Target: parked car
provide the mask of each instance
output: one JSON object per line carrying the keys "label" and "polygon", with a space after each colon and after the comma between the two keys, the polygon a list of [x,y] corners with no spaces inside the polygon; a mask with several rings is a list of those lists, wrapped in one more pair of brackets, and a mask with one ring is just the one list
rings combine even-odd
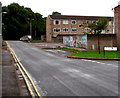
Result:
{"label": "parked car", "polygon": [[26,35],[22,37],[21,36],[20,41],[27,41],[27,42],[31,40],[31,35]]}

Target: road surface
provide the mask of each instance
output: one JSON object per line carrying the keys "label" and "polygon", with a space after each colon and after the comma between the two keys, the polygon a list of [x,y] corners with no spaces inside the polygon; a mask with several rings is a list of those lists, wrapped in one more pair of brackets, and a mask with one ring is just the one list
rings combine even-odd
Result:
{"label": "road surface", "polygon": [[10,46],[11,46],[17,55],[23,65],[30,74],[39,88],[40,91],[42,95],[47,96],[117,96],[118,94],[118,61],[104,61],[77,59],[72,59],[57,55],[50,53],[26,43],[18,41],[9,41]]}

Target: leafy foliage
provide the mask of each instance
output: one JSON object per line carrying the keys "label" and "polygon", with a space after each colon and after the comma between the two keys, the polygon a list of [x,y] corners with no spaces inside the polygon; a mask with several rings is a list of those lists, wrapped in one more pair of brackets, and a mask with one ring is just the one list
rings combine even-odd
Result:
{"label": "leafy foliage", "polygon": [[97,51],[87,51],[85,52],[80,52],[73,54],[69,55],[72,57],[76,57],[77,59],[77,57],[86,58],[99,58],[112,59],[116,59],[120,58],[117,54],[119,54],[120,52],[118,51],[119,52],[111,51],[106,51],[104,56],[104,50],[103,52],[102,50],[100,55]]}
{"label": "leafy foliage", "polygon": [[108,20],[104,18],[102,18],[97,21],[99,22],[94,22],[88,25],[88,26],[91,30],[92,32],[93,30],[94,34],[98,34],[102,32],[102,30],[105,30],[107,28]]}
{"label": "leafy foliage", "polygon": [[98,20],[100,21],[96,22],[98,23],[94,22],[88,25],[88,26],[91,30],[93,33],[98,35],[98,49],[100,55],[100,43],[99,39],[100,41],[99,34],[103,31],[101,30],[105,30],[106,29],[108,24],[108,20],[104,18],[102,18]]}
{"label": "leafy foliage", "polygon": [[35,33],[36,31],[36,36],[37,38],[35,39],[40,39],[41,34],[42,35],[45,35],[46,29],[46,18],[43,18],[41,14],[37,13],[35,13],[29,8],[25,8],[24,6],[20,6],[20,5],[16,3],[13,3],[7,6],[3,6],[2,9],[3,15],[2,13],[3,17],[2,15],[3,19],[3,39],[15,40],[19,40],[20,38],[21,37],[25,35],[30,35],[30,21],[32,25],[32,34],[34,40],[35,38]]}
{"label": "leafy foliage", "polygon": [[52,12],[52,15],[61,15],[61,13],[56,11],[57,12]]}

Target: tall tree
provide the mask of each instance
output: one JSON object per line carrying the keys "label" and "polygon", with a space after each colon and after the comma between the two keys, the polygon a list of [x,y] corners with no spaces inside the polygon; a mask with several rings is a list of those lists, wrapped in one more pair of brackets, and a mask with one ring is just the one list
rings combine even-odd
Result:
{"label": "tall tree", "polygon": [[61,15],[61,13],[56,11],[51,13],[53,14],[51,15]]}
{"label": "tall tree", "polygon": [[1,11],[5,12],[7,12],[2,14],[3,16],[3,39],[10,39],[15,40],[13,39],[19,40],[20,38],[21,37],[25,35],[29,35],[30,33],[30,22],[32,25],[32,34],[33,38],[35,38],[34,36],[36,31],[37,35],[36,33],[37,36],[35,36],[41,38],[39,37],[43,34],[45,34],[46,30],[44,29],[45,27],[44,28],[45,24],[44,26],[45,22],[44,19],[41,14],[37,13],[35,13],[30,9],[32,8],[25,8],[24,6],[20,6],[20,5],[16,3],[13,3],[7,6],[3,6],[2,8],[3,10]]}
{"label": "tall tree", "polygon": [[91,30],[92,33],[97,34],[98,38],[98,49],[100,55],[100,41],[99,34],[101,34],[102,30],[105,30],[106,29],[108,24],[108,20],[104,18],[102,18],[97,21],[99,22],[94,22],[88,25],[88,26]]}

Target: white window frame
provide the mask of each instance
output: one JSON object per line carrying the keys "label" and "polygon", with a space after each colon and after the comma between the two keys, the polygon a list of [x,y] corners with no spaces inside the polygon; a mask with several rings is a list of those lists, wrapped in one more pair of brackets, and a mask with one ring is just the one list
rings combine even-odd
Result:
{"label": "white window frame", "polygon": [[94,23],[95,23],[97,26],[98,22],[99,21],[95,20],[91,22]]}
{"label": "white window frame", "polygon": [[[63,28],[63,32],[69,32],[69,29],[67,28]],[[67,31],[64,30],[67,29]]]}
{"label": "white window frame", "polygon": [[[79,28],[83,28],[83,26],[84,25],[80,24],[78,26]],[[79,26],[81,25],[82,27]]]}
{"label": "white window frame", "polygon": [[[76,20],[72,20],[71,23],[72,24],[74,25],[78,23],[77,22]],[[75,24],[72,22],[75,21]]]}
{"label": "white window frame", "polygon": [[113,33],[113,28],[110,28],[109,31],[111,33]]}
{"label": "white window frame", "polygon": [[61,29],[62,28],[53,28],[53,32],[56,32],[56,29],[59,29],[60,31],[57,32],[61,32]]}
{"label": "white window frame", "polygon": [[91,29],[89,28],[84,28],[84,32],[90,32]]}
{"label": "white window frame", "polygon": [[[77,28],[72,28],[71,31],[73,32],[77,32]],[[76,31],[73,31],[73,29],[76,29]]]}
{"label": "white window frame", "polygon": [[106,33],[106,30],[102,30],[101,34],[102,33]]}
{"label": "white window frame", "polygon": [[109,25],[112,26],[113,25],[113,21],[109,21]]}
{"label": "white window frame", "polygon": [[69,21],[67,20],[63,20],[63,24],[69,24]]}
{"label": "white window frame", "polygon": [[91,22],[88,20],[86,20],[86,24],[89,24]]}
{"label": "white window frame", "polygon": [[[54,25],[60,25],[61,21],[59,20],[55,20],[53,21]],[[56,22],[57,21],[60,23],[56,24]]]}

